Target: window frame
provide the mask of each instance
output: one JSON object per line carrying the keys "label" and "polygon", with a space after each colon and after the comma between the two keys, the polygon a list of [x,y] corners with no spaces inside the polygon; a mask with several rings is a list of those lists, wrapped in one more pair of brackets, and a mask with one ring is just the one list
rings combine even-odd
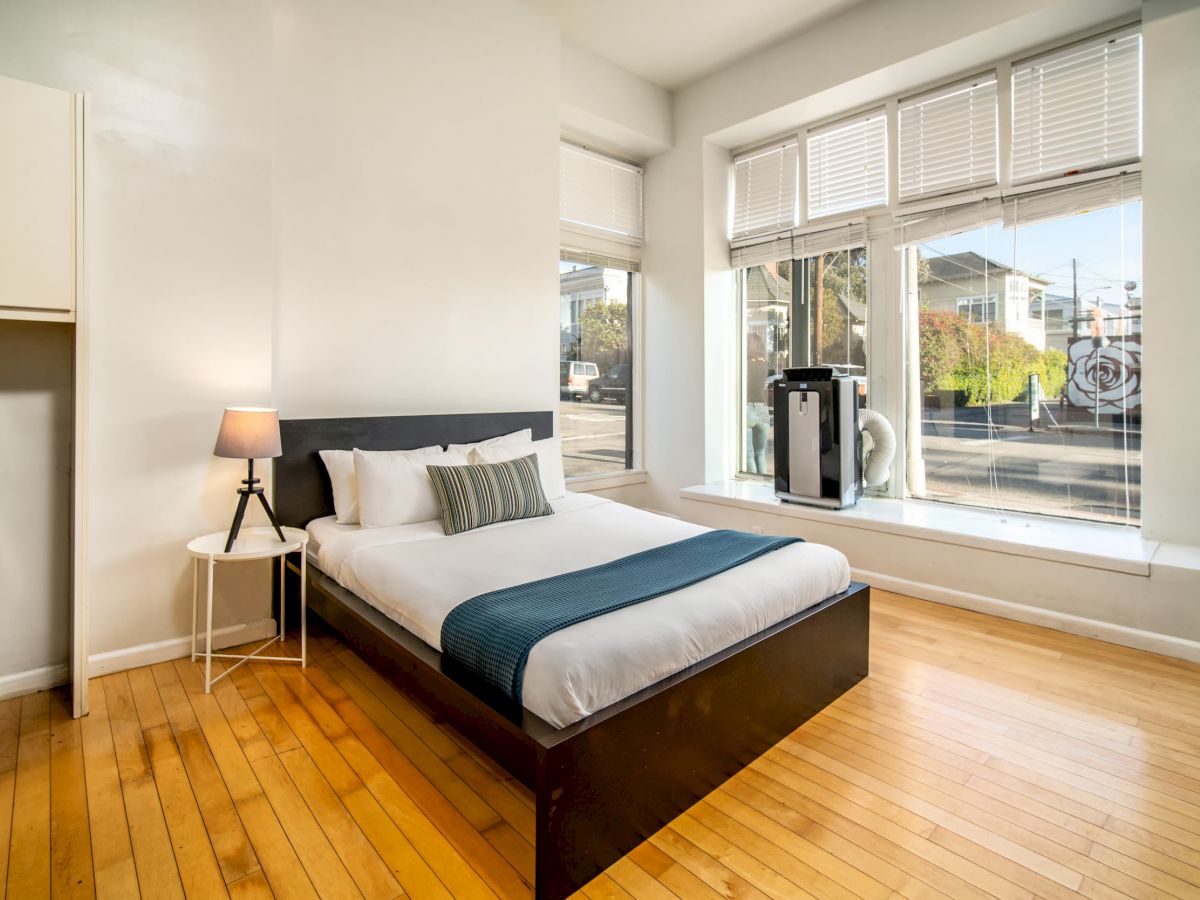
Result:
{"label": "window frame", "polygon": [[[581,492],[593,491],[641,483],[646,480],[643,457],[645,392],[644,338],[645,318],[643,307],[643,280],[639,262],[626,259],[625,264],[633,267],[623,269],[630,274],[630,300],[632,304],[630,357],[633,370],[629,391],[632,396],[632,416],[627,402],[626,425],[626,441],[628,460],[626,467],[619,471],[566,476],[566,483],[571,490]],[[607,268],[620,268],[618,258],[608,258],[596,263]],[[560,261],[564,253],[579,253],[578,248],[564,245],[560,249]],[[556,426],[556,434],[561,435],[561,428]]]}

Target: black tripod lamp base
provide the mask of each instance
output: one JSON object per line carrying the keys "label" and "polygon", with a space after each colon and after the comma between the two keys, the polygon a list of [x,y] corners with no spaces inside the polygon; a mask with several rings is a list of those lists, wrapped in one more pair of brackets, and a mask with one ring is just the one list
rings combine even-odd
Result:
{"label": "black tripod lamp base", "polygon": [[239,499],[225,547],[225,553],[230,553],[241,529],[242,524],[251,496],[256,496],[260,502],[280,542],[285,541],[282,530],[266,497],[263,488],[259,486],[259,479],[254,477],[253,468],[254,462],[252,458],[248,462],[248,477],[242,482],[245,487],[238,489]]}

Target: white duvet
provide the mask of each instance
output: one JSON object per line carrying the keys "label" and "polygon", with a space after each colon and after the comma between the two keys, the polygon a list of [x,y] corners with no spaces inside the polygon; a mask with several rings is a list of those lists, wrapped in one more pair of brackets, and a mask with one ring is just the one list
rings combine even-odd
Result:
{"label": "white duvet", "polygon": [[[440,521],[373,529],[333,524],[331,518],[310,524],[319,568],[439,651],[442,621],[453,607],[479,594],[588,567],[699,534],[707,528],[584,494],[570,494],[554,503],[554,516],[505,523],[453,536],[444,536]],[[562,629],[536,644],[529,657],[523,681],[523,706],[558,728],[566,726],[847,588],[849,565],[843,554],[825,545],[802,543],[784,547],[689,587]]]}

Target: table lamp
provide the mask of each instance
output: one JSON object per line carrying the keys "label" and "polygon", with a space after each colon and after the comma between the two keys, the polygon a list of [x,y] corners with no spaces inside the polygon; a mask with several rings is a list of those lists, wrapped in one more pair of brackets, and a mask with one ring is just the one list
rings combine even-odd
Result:
{"label": "table lamp", "polygon": [[277,410],[264,408],[225,408],[214,452],[215,457],[245,459],[248,463],[248,477],[242,481],[243,487],[238,489],[239,500],[225,548],[226,553],[230,553],[237,537],[251,496],[257,496],[281,542],[284,536],[258,478],[254,474],[254,460],[281,456],[281,442]]}

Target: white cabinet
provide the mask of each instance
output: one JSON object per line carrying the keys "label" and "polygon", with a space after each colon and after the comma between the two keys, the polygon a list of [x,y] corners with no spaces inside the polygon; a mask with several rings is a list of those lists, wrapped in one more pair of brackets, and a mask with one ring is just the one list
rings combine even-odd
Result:
{"label": "white cabinet", "polygon": [[0,318],[73,320],[76,304],[77,246],[80,175],[80,98],[67,92],[0,76]]}

